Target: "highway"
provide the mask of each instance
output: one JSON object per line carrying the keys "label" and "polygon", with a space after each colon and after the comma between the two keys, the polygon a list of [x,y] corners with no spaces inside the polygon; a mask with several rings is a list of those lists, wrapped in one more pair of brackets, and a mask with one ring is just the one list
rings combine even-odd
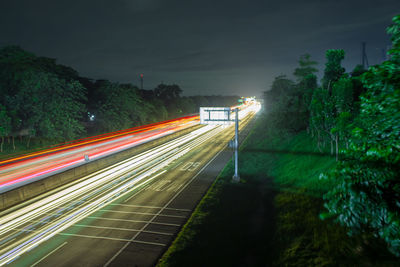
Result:
{"label": "highway", "polygon": [[[233,137],[233,126],[208,125],[177,138],[63,186],[0,213],[0,266],[7,264],[14,266],[152,266],[172,240],[180,228],[186,221],[197,203],[231,155],[224,150],[228,141]],[[241,127],[244,128],[254,115],[254,111],[249,109],[241,111]]]}
{"label": "highway", "polygon": [[191,127],[199,123],[199,116],[189,116],[185,117],[135,128],[78,140],[70,143],[25,155],[6,160],[0,161],[0,193],[6,192],[24,185],[30,183],[43,179],[47,177],[67,170],[85,164],[87,160],[92,161],[102,158],[170,134],[177,131]]}

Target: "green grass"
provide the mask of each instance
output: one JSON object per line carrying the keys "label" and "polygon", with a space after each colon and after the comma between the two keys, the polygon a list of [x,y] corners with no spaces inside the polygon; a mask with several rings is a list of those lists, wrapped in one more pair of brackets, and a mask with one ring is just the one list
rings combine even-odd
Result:
{"label": "green grass", "polygon": [[[242,168],[244,176],[256,174],[261,179],[266,175],[273,178],[274,183],[280,188],[294,189],[307,188],[307,192],[319,197],[333,185],[327,181],[320,181],[319,178],[321,172],[329,171],[335,164],[335,159],[326,153],[321,153],[313,149],[314,145],[310,137],[304,131],[288,140],[283,140],[279,143],[277,140],[269,141],[268,138],[250,138],[242,150],[241,156],[244,168]],[[258,127],[257,130],[262,130]]]}
{"label": "green grass", "polygon": [[319,215],[323,210],[322,195],[333,185],[328,181],[320,181],[319,173],[328,171],[335,166],[335,159],[328,154],[316,151],[312,139],[304,132],[297,135],[282,138],[267,129],[266,120],[258,119],[255,127],[242,147],[240,154],[240,163],[241,183],[231,183],[233,170],[231,162],[226,166],[200,203],[171,246],[160,260],[158,266],[338,266],[395,266],[398,260],[390,255],[382,243],[368,236],[348,237],[344,228],[328,220],[320,220]]}

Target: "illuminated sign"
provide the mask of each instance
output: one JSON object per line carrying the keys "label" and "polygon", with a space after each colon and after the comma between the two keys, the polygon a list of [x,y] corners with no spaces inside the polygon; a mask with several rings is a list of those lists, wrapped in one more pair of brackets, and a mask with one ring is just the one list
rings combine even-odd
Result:
{"label": "illuminated sign", "polygon": [[200,107],[200,124],[211,124],[215,125],[220,124],[231,124],[230,116],[230,112],[231,112],[229,107]]}

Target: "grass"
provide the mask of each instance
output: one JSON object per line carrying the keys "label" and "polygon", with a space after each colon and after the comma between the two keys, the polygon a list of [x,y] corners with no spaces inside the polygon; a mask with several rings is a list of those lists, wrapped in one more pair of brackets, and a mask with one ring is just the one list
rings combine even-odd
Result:
{"label": "grass", "polygon": [[240,151],[241,183],[231,183],[233,168],[231,162],[226,166],[200,203],[171,246],[159,261],[158,266],[338,266],[395,266],[398,260],[388,253],[383,243],[368,236],[349,237],[344,228],[328,220],[320,220],[319,215],[323,210],[322,195],[333,186],[330,182],[318,180],[320,173],[328,171],[335,166],[335,159],[328,154],[316,151],[310,137],[305,132],[284,138],[268,133],[266,122],[260,118]]}

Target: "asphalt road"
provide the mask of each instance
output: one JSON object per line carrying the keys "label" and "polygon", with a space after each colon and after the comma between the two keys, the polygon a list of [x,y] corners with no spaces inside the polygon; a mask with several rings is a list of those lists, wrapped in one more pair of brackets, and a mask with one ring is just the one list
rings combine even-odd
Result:
{"label": "asphalt road", "polygon": [[[193,133],[141,154],[63,187],[13,210],[0,214],[0,265],[7,263],[12,266],[153,266],[171,242],[181,227],[188,219],[192,211],[218,174],[232,156],[232,152],[225,147],[234,134],[233,127],[207,126],[198,130],[197,134]],[[250,116],[242,120],[241,127],[250,121]]]}
{"label": "asphalt road", "polygon": [[83,139],[73,143],[37,152],[6,160],[0,161],[0,193],[6,192],[32,182],[40,180],[66,170],[80,166],[86,162],[85,157],[86,155],[91,161],[105,157],[167,135],[173,132],[188,128],[194,125],[198,124],[198,116],[189,116],[155,124],[147,125],[113,133]]}

